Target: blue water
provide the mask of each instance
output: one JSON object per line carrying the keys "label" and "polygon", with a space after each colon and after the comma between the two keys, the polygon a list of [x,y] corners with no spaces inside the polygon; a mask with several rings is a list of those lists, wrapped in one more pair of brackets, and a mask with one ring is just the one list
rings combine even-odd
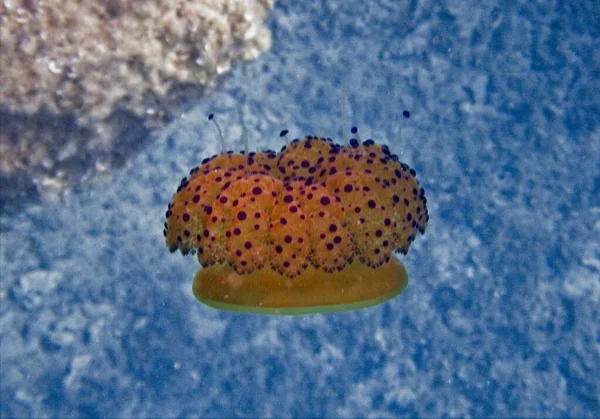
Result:
{"label": "blue water", "polygon": [[[106,178],[78,186],[64,203],[28,205],[21,214],[1,216],[0,349],[0,413],[2,417],[316,417],[497,416],[592,417],[600,414],[600,28],[600,3],[593,1],[345,1],[310,2],[279,0],[270,22],[274,37],[272,50],[256,61],[237,67],[222,86],[183,111],[128,167]],[[416,171],[427,194],[431,219],[426,235],[419,237],[403,260],[412,278],[406,293],[384,305],[356,312],[296,317],[273,317],[224,313],[200,305],[190,293],[197,260],[168,252],[161,237],[164,211],[180,179],[203,158],[221,150],[216,134],[205,118],[210,111],[218,115],[230,147],[242,148],[241,109],[253,148],[281,148],[278,132],[287,127],[293,136],[321,134],[342,140],[339,100],[342,80],[346,85],[351,121],[363,135],[385,143]],[[404,108],[412,111],[399,144],[395,140]]]}

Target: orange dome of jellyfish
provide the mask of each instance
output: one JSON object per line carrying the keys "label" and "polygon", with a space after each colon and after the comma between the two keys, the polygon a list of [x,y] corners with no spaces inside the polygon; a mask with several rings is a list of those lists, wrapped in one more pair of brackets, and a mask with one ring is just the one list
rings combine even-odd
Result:
{"label": "orange dome of jellyfish", "polygon": [[428,220],[425,194],[417,181],[415,172],[386,147],[369,140],[362,142],[354,138],[346,145],[338,145],[328,138],[308,136],[288,143],[279,153],[272,151],[244,153],[224,152],[204,160],[182,180],[167,210],[163,233],[170,252],[179,250],[184,254],[195,252],[202,266],[194,278],[193,293],[201,302],[219,309],[268,314],[300,314],[359,309],[381,303],[401,293],[407,286],[408,278],[405,268],[393,254],[395,250],[405,254],[418,233],[424,233]]}

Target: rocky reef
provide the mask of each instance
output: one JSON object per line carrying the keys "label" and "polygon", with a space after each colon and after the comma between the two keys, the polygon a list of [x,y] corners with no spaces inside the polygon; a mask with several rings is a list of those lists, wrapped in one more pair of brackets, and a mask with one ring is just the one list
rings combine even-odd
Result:
{"label": "rocky reef", "polygon": [[6,0],[0,3],[0,54],[3,58],[0,77],[0,202],[4,205],[35,197],[58,198],[73,184],[120,165],[139,149],[151,131],[170,119],[185,102],[200,97],[206,88],[215,84],[236,62],[255,59],[271,46],[271,34],[264,22],[276,0],[191,0],[185,1],[141,0],[75,1]]}

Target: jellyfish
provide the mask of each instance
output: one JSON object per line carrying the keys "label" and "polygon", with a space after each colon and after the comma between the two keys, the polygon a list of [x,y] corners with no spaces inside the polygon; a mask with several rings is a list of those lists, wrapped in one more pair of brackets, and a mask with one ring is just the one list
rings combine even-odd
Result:
{"label": "jellyfish", "polygon": [[394,253],[406,253],[417,235],[425,232],[428,220],[427,200],[414,171],[385,145],[353,138],[346,145],[335,144],[331,138],[308,136],[288,142],[280,151],[242,152],[225,151],[204,160],[181,181],[167,209],[163,233],[170,252],[195,253],[201,266],[193,280],[193,294],[200,302],[218,309],[251,313],[292,315],[361,309],[382,303],[402,293],[408,284],[408,273]]}

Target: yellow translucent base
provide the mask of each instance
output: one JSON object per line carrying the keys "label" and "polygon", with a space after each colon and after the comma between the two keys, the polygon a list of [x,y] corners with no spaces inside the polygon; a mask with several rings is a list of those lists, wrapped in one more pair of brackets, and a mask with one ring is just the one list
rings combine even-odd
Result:
{"label": "yellow translucent base", "polygon": [[239,275],[227,265],[220,265],[199,269],[194,278],[193,293],[198,300],[207,305],[222,310],[277,315],[290,315],[318,313],[362,309],[382,303],[402,293],[408,284],[408,276],[405,268],[397,258],[392,257],[388,263],[374,270],[356,261],[341,272],[329,274],[311,267],[307,269],[299,276],[293,279],[285,278],[269,268],[265,268],[250,275]]}

